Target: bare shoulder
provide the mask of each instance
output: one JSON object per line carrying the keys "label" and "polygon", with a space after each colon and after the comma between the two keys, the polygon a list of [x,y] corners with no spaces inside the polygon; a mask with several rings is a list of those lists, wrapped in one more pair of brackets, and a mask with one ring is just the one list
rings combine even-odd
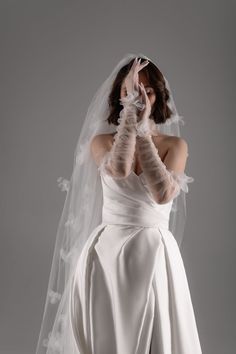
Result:
{"label": "bare shoulder", "polygon": [[180,150],[186,150],[186,151],[188,150],[188,146],[187,142],[184,138],[176,136],[168,136],[168,139],[167,137],[169,144],[170,148]]}
{"label": "bare shoulder", "polygon": [[176,172],[184,172],[187,160],[188,154],[188,146],[186,140],[181,137],[175,136],[166,136],[165,139],[167,148],[167,152],[163,161],[168,169],[170,169]]}
{"label": "bare shoulder", "polygon": [[[179,149],[188,149],[188,146],[186,140],[181,137],[176,136],[172,136],[164,134],[160,134],[157,136],[153,136],[153,141],[156,146],[160,148],[159,144],[160,145],[165,149],[174,149],[172,148]],[[112,146],[114,139],[114,137],[115,133],[111,133],[109,134],[101,134],[94,136],[91,142],[91,145],[96,145],[94,146],[98,147],[98,145]]]}
{"label": "bare shoulder", "polygon": [[[161,157],[163,160],[167,155],[167,153],[171,152],[175,154],[179,154],[188,156],[188,146],[186,141],[182,137],[172,136],[164,134],[160,134],[157,136],[153,136],[153,141],[159,152]],[[101,160],[105,153],[111,149],[114,141],[114,137],[115,133],[108,134],[99,134],[94,136],[91,141],[90,145],[91,151],[95,161],[99,164]]]}
{"label": "bare shoulder", "polygon": [[109,147],[111,144],[112,146],[113,136],[112,134],[98,134],[93,137],[90,144],[91,149],[96,149],[100,147]]}
{"label": "bare shoulder", "polygon": [[187,142],[184,138],[176,136],[172,136],[164,134],[160,134],[162,135],[156,136],[154,142],[155,144],[158,148],[158,144],[162,145],[162,148],[163,146],[165,150],[168,149],[166,150],[186,151],[187,153],[188,149],[188,145]]}
{"label": "bare shoulder", "polygon": [[90,143],[90,150],[95,161],[97,165],[99,165],[105,153],[111,149],[113,142],[113,136],[110,134],[98,134],[93,137]]}

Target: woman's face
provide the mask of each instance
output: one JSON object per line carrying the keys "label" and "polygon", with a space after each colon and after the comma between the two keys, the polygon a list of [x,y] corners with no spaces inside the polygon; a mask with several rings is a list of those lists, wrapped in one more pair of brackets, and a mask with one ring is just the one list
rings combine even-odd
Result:
{"label": "woman's face", "polygon": [[[141,70],[138,74],[139,76],[139,84],[142,82],[144,86],[146,92],[151,105],[151,107],[152,107],[156,99],[156,95],[154,90],[151,86],[148,80],[145,75]],[[121,98],[127,95],[127,94],[124,81],[123,81],[121,86],[120,95]]]}

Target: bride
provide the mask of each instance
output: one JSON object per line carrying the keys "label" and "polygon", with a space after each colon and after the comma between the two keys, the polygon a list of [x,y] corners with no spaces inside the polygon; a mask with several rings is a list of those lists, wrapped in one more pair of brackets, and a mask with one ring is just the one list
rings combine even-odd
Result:
{"label": "bride", "polygon": [[[121,85],[120,92],[121,101],[127,95],[137,94],[139,89],[145,108],[141,111],[134,111],[129,106],[129,111],[126,110],[126,119],[123,120],[118,130],[123,129],[122,133],[116,135],[116,140],[114,146],[113,143],[115,133],[110,134],[96,135],[91,144],[92,151],[95,162],[99,166],[105,152],[112,149],[113,159],[111,169],[113,168],[112,175],[115,177],[124,177],[130,173],[132,163],[134,163],[136,174],[140,175],[142,172],[140,165],[141,164],[145,172],[151,169],[156,173],[152,174],[147,172],[146,176],[149,182],[149,186],[154,193],[154,197],[158,203],[161,203],[161,196],[165,194],[164,203],[174,196],[173,191],[178,185],[170,183],[166,185],[171,188],[165,188],[166,181],[162,177],[160,168],[166,168],[179,172],[184,172],[185,167],[188,154],[187,143],[183,138],[161,134],[158,130],[155,123],[164,123],[170,113],[167,104],[163,102],[168,95],[168,91],[164,88],[164,83],[158,82],[155,87],[158,93],[158,98],[143,69],[148,63],[147,60],[140,64],[140,58],[138,62],[135,59],[128,74],[123,80]],[[146,135],[152,138],[154,145],[150,142],[147,144],[146,139],[142,139],[136,132],[135,127],[129,126],[128,119],[131,120],[133,114],[133,123],[135,126],[137,114],[137,122],[151,132]],[[155,160],[150,163],[143,155],[144,150],[149,157],[155,152],[155,146],[164,165],[161,163],[154,167]],[[108,122],[118,125],[119,117],[120,113],[114,112],[109,115]],[[119,87],[119,82],[123,78],[117,78],[110,96],[111,102]],[[150,116],[154,109],[154,103],[156,107],[155,122]],[[127,143],[123,142],[120,136],[124,137],[126,132]],[[152,188],[151,174],[156,188]],[[144,157],[139,163],[136,159]],[[160,184],[160,177],[164,182]],[[133,154],[135,154],[135,158],[133,162]],[[118,161],[114,159],[118,156]],[[136,144],[137,152],[135,149]],[[154,157],[158,158],[158,155]]]}
{"label": "bride", "polygon": [[126,54],[97,92],[88,110],[76,149],[74,170],[70,181],[59,179],[60,187],[68,193],[58,230],[45,307],[36,353],[97,354],[202,354],[187,278],[179,248],[182,241],[186,215],[185,206],[185,195],[188,191],[188,184],[194,180],[184,173],[188,154],[188,144],[179,134],[179,123],[182,119],[178,114],[168,82],[155,64],[143,55]]}

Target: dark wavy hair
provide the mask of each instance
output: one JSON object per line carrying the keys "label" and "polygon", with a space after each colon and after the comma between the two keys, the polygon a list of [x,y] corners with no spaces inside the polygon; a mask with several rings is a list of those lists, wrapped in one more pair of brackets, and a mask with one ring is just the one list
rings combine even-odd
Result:
{"label": "dark wavy hair", "polygon": [[[140,72],[143,72],[146,76],[150,84],[153,88],[156,95],[156,99],[153,106],[151,115],[156,124],[160,124],[165,123],[167,119],[171,117],[172,112],[170,108],[168,107],[167,102],[169,98],[169,91],[165,85],[165,81],[163,75],[156,65],[149,60],[149,64],[143,68]],[[127,64],[120,69],[113,83],[111,91],[108,98],[108,103],[110,108],[110,112],[107,120],[109,124],[119,125],[118,119],[120,112],[123,108],[119,101],[120,97],[120,92],[122,83],[125,78],[130,70],[135,59],[134,58]],[[141,63],[147,59],[145,58],[141,58]]]}

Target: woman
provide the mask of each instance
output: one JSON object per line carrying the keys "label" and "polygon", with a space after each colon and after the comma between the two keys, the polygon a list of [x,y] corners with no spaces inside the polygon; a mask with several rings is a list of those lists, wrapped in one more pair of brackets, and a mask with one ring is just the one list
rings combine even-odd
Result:
{"label": "woman", "polygon": [[[186,142],[171,125],[176,123],[177,129],[180,118],[175,107],[168,83],[156,65],[142,55],[140,59],[129,53],[116,67],[94,97],[87,114],[76,152],[76,162],[71,181],[62,181],[63,188],[69,192],[60,224],[49,283],[48,297],[40,336],[36,353],[115,354],[201,354],[201,349],[186,275],[178,244],[182,239],[185,215],[185,194],[188,190],[187,183],[194,180],[184,173],[188,153]],[[61,300],[55,312],[56,316],[47,340],[43,339],[49,326],[49,309]],[[58,286],[64,276],[58,271],[59,253],[64,262],[65,274],[65,285]],[[162,126],[166,128],[167,135],[160,130]]]}

